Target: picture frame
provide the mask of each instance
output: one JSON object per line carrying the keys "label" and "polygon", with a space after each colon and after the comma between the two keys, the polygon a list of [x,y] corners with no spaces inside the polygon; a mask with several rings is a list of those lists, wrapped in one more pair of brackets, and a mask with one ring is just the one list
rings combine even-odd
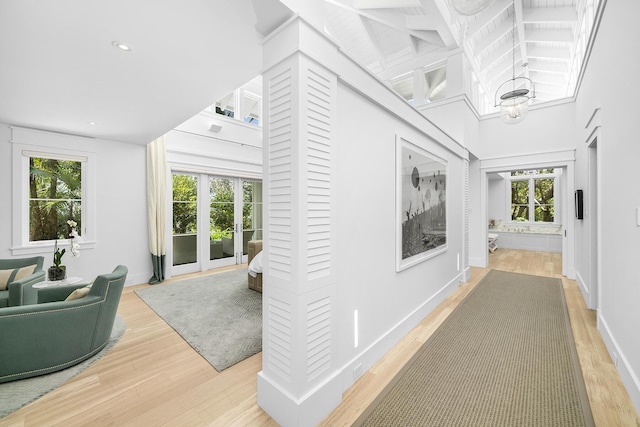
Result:
{"label": "picture frame", "polygon": [[396,140],[396,270],[399,272],[447,251],[448,230],[447,225],[447,184],[448,162],[418,145],[398,135]]}

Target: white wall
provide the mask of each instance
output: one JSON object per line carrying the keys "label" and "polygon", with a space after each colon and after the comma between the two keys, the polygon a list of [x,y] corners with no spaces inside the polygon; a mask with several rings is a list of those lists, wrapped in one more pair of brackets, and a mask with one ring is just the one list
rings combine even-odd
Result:
{"label": "white wall", "polygon": [[575,121],[575,104],[571,101],[540,108],[532,109],[523,122],[513,125],[503,123],[499,117],[483,118],[479,123],[477,140],[469,142],[468,147],[470,151],[483,160],[497,158],[506,158],[510,156],[521,156],[539,153],[548,153],[574,149],[576,140],[575,129],[572,125]]}
{"label": "white wall", "polygon": [[[344,84],[339,85],[338,120],[338,225],[339,283],[340,365],[343,370],[343,385],[345,389],[353,383],[353,369],[361,363],[365,371],[385,353],[458,285],[462,279],[464,191],[463,149],[438,132],[429,132],[430,125],[403,101],[381,92],[378,100],[376,90],[385,91],[358,79],[360,86],[356,89]],[[401,272],[396,272],[396,134],[447,161],[447,222],[448,226],[447,251]],[[359,346],[354,347],[354,309],[359,313]],[[396,115],[389,114],[385,107],[392,108]],[[373,102],[360,91],[377,100]]]}
{"label": "white wall", "polygon": [[[90,248],[82,248],[79,257],[75,258],[66,253],[62,261],[67,267],[69,276],[79,276],[88,281],[93,280],[96,275],[112,271],[119,264],[127,265],[129,272],[126,284],[134,284],[146,282],[151,275],[151,262],[147,241],[146,206],[146,147],[113,141],[66,137],[60,134],[50,134],[56,136],[56,140],[60,140],[60,148],[83,150],[89,145],[95,148],[96,170],[96,188],[88,188],[95,194],[96,210],[95,220],[96,232],[95,246]],[[0,215],[0,258],[12,258],[12,235],[20,230],[12,230],[12,183],[19,178],[19,171],[14,171],[12,165],[12,153],[11,132],[8,125],[0,124],[0,200],[4,200]],[[44,269],[52,265],[53,251],[52,247],[25,256],[44,255]],[[49,133],[41,133],[42,138],[47,138]]]}
{"label": "white wall", "polygon": [[[640,14],[640,2],[608,1],[577,100],[577,128],[579,132],[577,156],[576,188],[588,188],[587,134],[585,128],[595,109],[602,108],[595,124],[590,124],[590,131],[601,125],[597,146],[600,163],[598,173],[600,181],[598,194],[600,227],[599,246],[601,250],[598,322],[600,331],[610,352],[618,357],[618,369],[637,410],[640,414],[640,344],[637,328],[640,323],[640,284],[637,267],[640,250],[640,227],[637,223],[636,211],[640,204],[637,173],[640,150],[638,142],[638,108],[628,89],[637,79],[637,71],[640,67],[640,57],[637,53],[637,42],[640,38],[640,28],[637,24],[637,18]],[[583,276],[589,277],[585,270],[591,261],[587,251],[578,251],[576,264]],[[575,228],[583,242],[587,239],[588,217]],[[593,194],[589,191],[585,193],[585,203]]]}
{"label": "white wall", "polygon": [[506,210],[506,185],[507,181],[500,175],[496,174],[491,174],[488,183],[488,216],[489,220],[504,221],[506,220],[505,216]]}

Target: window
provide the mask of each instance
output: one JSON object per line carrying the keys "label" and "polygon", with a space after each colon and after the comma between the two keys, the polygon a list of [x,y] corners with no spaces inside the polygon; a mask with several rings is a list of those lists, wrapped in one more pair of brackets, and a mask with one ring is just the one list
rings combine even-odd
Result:
{"label": "window", "polygon": [[[405,74],[392,79],[390,83],[392,89],[405,99],[409,104],[417,106],[444,99],[446,96],[446,87],[447,83],[446,72],[446,64],[427,71],[417,71],[408,75]],[[417,87],[414,85],[422,85]]]}
{"label": "window", "polygon": [[82,165],[80,161],[58,159],[35,156],[29,156],[29,242],[48,240],[64,239],[68,238],[70,231],[67,221],[72,220],[78,224],[78,230],[82,230]]}
{"label": "window", "polygon": [[555,183],[557,175],[554,169],[527,170],[511,171],[510,182],[510,191],[511,221],[518,222],[555,223]]}
{"label": "window", "polygon": [[258,76],[244,85],[216,101],[216,103],[210,107],[211,111],[229,118],[244,122],[252,125],[259,126],[262,107],[262,77]]}
{"label": "window", "polygon": [[198,180],[197,176],[182,174],[173,174],[172,181],[173,243],[173,265],[179,265],[197,262],[197,212],[198,206],[197,202],[198,188]]}
{"label": "window", "polygon": [[66,245],[70,230],[67,221],[71,219],[77,223],[77,232],[81,236],[78,242],[83,250],[95,248],[95,201],[96,175],[95,144],[93,140],[82,137],[11,126],[12,163],[15,179],[12,186],[12,243],[11,252],[13,256],[31,256],[50,253],[56,240],[65,239],[59,244]]}

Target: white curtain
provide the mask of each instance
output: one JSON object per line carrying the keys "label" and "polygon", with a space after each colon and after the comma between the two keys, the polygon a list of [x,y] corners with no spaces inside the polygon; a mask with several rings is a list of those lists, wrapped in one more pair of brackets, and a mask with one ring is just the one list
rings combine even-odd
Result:
{"label": "white curtain", "polygon": [[149,284],[161,283],[165,279],[166,245],[166,239],[165,232],[166,228],[167,202],[167,174],[166,151],[165,137],[163,136],[147,145],[147,198],[148,220],[149,248],[151,255],[153,267],[153,275],[149,280]]}

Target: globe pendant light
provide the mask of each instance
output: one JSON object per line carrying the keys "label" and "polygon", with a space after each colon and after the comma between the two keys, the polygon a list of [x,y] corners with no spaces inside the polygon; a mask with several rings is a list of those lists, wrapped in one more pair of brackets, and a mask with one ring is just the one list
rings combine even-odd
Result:
{"label": "globe pendant light", "polygon": [[[533,81],[526,77],[515,77],[515,32],[516,28],[515,15],[515,0],[513,0],[513,9],[512,52],[512,64],[513,70],[512,79],[501,84],[498,88],[494,97],[495,107],[500,107],[500,114],[502,119],[505,123],[512,124],[519,123],[526,117],[528,110],[529,100],[535,98],[535,85]],[[500,96],[500,100],[498,103],[498,94],[503,88],[508,89]],[[516,84],[524,84],[525,88],[517,88]],[[523,68],[527,65],[523,63]],[[526,88],[527,85],[532,89]]]}
{"label": "globe pendant light", "polygon": [[467,16],[474,15],[478,13],[490,5],[494,0],[451,0],[451,4],[455,11],[460,14]]}

